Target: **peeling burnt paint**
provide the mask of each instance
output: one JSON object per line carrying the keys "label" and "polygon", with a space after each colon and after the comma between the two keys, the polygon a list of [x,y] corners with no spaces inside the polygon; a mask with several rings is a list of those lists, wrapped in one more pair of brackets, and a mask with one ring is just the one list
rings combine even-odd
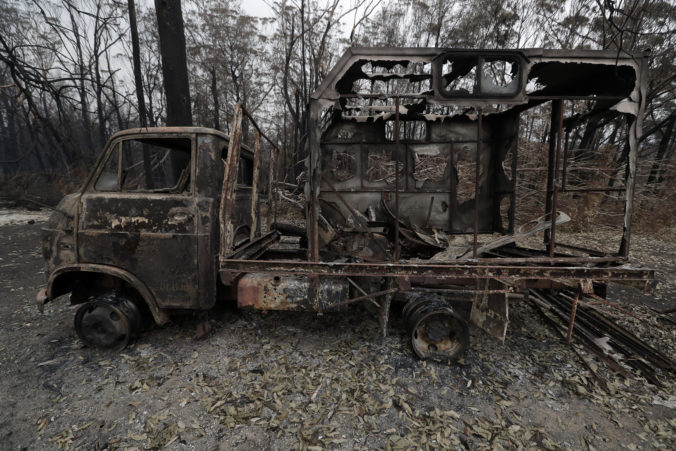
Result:
{"label": "peeling burnt paint", "polygon": [[237,298],[238,306],[242,308],[247,307],[264,310],[278,310],[323,311],[338,303],[347,299],[349,292],[349,285],[346,278],[324,278],[318,284],[316,296],[309,296],[311,285],[309,276],[283,276],[266,273],[250,273],[242,277],[237,284]]}

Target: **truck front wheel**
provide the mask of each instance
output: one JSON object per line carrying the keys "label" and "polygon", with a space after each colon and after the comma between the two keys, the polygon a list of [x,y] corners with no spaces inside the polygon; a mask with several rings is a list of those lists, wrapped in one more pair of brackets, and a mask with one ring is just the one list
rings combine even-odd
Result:
{"label": "truck front wheel", "polygon": [[126,296],[111,291],[99,295],[82,305],[76,313],[74,321],[75,330],[80,338],[87,346],[116,349],[123,349],[137,336],[141,329],[142,323],[141,315],[136,304]]}

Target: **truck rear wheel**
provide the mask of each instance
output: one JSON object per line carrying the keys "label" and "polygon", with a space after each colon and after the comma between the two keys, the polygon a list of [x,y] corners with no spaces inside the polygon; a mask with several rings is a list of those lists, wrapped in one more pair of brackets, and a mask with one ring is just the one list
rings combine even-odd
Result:
{"label": "truck rear wheel", "polygon": [[469,344],[469,331],[467,325],[441,296],[435,295],[419,295],[408,302],[403,311],[405,322],[410,339],[412,349],[419,358],[448,363],[458,359],[466,350]]}
{"label": "truck rear wheel", "polygon": [[107,292],[95,297],[81,306],[75,315],[74,324],[77,333],[81,340],[88,346],[115,349],[123,349],[137,336],[141,329],[142,323],[141,315],[137,306],[128,298],[114,292]]}

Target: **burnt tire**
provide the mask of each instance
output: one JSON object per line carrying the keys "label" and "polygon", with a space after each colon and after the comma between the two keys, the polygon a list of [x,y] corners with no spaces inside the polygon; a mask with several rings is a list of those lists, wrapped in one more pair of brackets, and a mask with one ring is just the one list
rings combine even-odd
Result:
{"label": "burnt tire", "polygon": [[81,306],[76,313],[74,320],[75,329],[79,337],[87,346],[111,349],[123,349],[137,337],[142,327],[142,316],[136,304],[126,296],[113,292],[106,292],[95,297]]}
{"label": "burnt tire", "polygon": [[445,363],[450,363],[462,356],[469,346],[469,329],[466,323],[454,310],[441,295],[430,294],[418,294],[411,297],[403,310],[403,314],[412,349],[418,358]]}

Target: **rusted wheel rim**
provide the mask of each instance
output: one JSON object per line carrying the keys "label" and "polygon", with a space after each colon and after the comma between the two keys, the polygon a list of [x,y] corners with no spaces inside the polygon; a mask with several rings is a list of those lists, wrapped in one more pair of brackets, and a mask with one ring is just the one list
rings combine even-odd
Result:
{"label": "rusted wheel rim", "polygon": [[108,302],[95,300],[83,305],[77,312],[75,319],[75,328],[78,335],[87,345],[106,348],[122,349],[128,344],[131,338],[132,332],[129,319],[125,313],[117,306]]}
{"label": "rusted wheel rim", "polygon": [[410,337],[412,349],[419,358],[445,362],[456,360],[467,348],[469,340],[468,328],[465,323],[443,299],[435,296],[420,297],[409,302],[404,309],[404,315]]}
{"label": "rusted wheel rim", "polygon": [[428,359],[440,361],[448,361],[456,359],[464,350],[466,346],[463,336],[465,332],[466,326],[458,319],[453,316],[448,312],[433,312],[419,319],[411,334],[411,344],[413,349],[417,356],[423,359]]}

